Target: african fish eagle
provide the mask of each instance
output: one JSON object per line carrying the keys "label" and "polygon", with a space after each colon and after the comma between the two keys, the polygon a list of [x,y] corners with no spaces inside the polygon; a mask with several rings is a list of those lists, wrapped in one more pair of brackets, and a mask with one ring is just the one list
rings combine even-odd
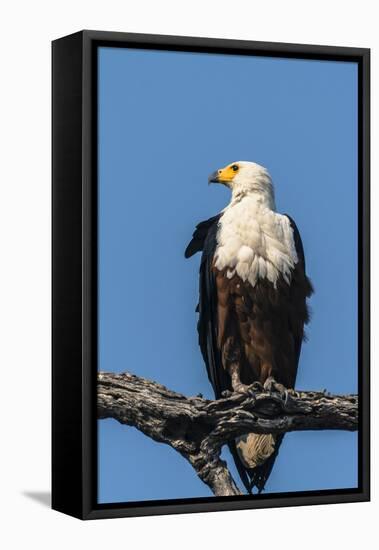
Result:
{"label": "african fish eagle", "polygon": [[[303,246],[298,229],[290,217],[276,212],[273,183],[267,169],[253,162],[238,161],[216,171],[209,177],[209,181],[226,185],[231,191],[231,201],[220,214],[198,224],[184,255],[187,259],[202,250],[200,269],[198,320],[199,344],[217,400],[228,392],[246,392],[255,381],[270,389],[275,385],[289,389],[294,387],[305,326],[309,319],[307,299],[313,292],[312,285],[306,274]],[[249,433],[229,443],[240,477],[249,493],[255,488],[261,493],[270,475],[283,435]]]}

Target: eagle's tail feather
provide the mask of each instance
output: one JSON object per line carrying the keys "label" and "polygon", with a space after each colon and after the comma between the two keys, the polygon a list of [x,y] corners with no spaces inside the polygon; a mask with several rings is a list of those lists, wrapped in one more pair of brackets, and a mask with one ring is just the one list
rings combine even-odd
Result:
{"label": "eagle's tail feather", "polygon": [[[271,436],[273,435],[249,434],[228,444],[235,461],[239,475],[248,493],[251,494],[255,487],[260,494],[263,491],[271,472],[278,454],[281,443],[283,439],[283,435]],[[247,459],[249,454],[251,455],[251,460]]]}
{"label": "eagle's tail feather", "polygon": [[242,462],[237,451],[236,443],[233,439],[228,445],[231,453],[234,459],[235,464],[237,468],[238,473],[243,484],[248,494],[252,494],[252,488],[250,478],[247,471]]}
{"label": "eagle's tail feather", "polygon": [[274,450],[273,451],[266,461],[252,469],[248,469],[248,474],[250,482],[250,494],[255,486],[257,490],[260,494],[264,489],[272,470],[279,451],[280,446],[282,442],[284,435],[278,435],[276,437]]}

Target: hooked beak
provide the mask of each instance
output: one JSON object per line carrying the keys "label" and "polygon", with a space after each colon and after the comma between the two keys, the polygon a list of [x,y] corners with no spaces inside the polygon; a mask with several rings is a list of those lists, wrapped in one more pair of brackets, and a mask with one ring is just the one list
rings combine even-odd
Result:
{"label": "hooked beak", "polygon": [[208,184],[215,183],[222,183],[219,178],[219,172],[220,171],[216,170],[208,177]]}

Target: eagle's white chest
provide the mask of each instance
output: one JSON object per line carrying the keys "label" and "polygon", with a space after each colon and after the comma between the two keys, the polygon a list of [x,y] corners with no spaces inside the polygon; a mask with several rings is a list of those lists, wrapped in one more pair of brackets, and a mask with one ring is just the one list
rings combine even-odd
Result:
{"label": "eagle's white chest", "polygon": [[261,204],[253,196],[247,196],[226,208],[219,222],[219,227],[217,235],[217,246],[215,256],[215,267],[220,270],[227,268],[227,275],[230,279],[236,274],[244,281],[248,281],[253,287],[258,280],[267,278],[276,288],[276,283],[280,274],[289,284],[291,275],[291,271],[298,260],[294,242],[293,232],[288,218]]}

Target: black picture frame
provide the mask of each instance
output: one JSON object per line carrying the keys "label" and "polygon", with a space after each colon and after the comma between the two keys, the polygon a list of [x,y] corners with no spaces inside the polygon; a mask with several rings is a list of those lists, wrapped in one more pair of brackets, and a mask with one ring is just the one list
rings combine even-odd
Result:
{"label": "black picture frame", "polygon": [[[52,365],[52,507],[56,510],[84,519],[228,510],[366,501],[370,499],[370,393],[369,366],[370,266],[369,262],[370,234],[369,186],[370,174],[370,49],[292,44],[93,31],[85,30],[52,42],[53,143],[52,148],[53,214]],[[355,489],[330,490],[235,497],[216,497],[97,505],[97,454],[96,397],[97,341],[97,47],[105,45],[115,47],[129,47],[151,49],[326,60],[353,61],[358,63],[359,139],[358,167],[359,195],[358,205],[359,249],[358,261],[359,271],[359,424],[359,486]]]}

